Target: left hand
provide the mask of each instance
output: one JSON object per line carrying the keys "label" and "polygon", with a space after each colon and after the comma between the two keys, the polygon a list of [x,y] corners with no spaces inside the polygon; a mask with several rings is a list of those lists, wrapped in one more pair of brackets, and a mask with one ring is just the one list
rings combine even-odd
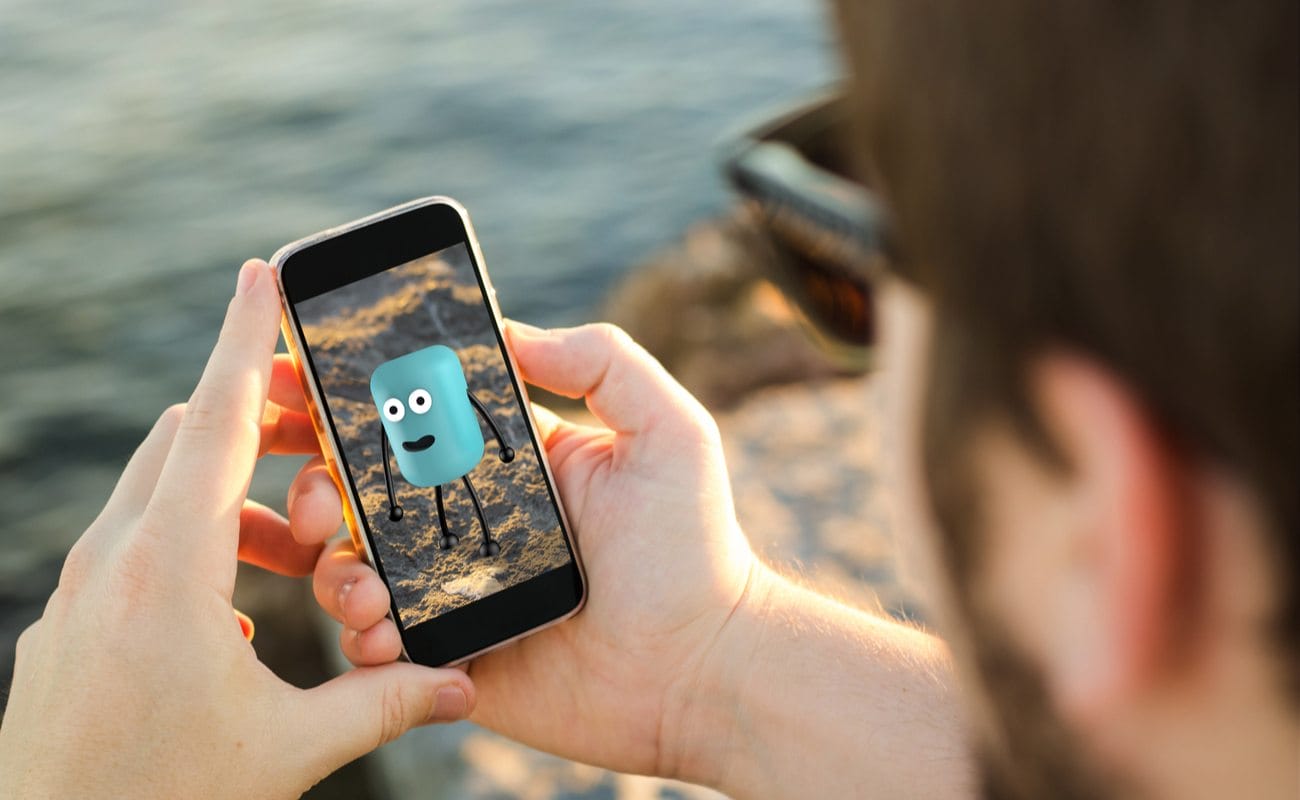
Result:
{"label": "left hand", "polygon": [[296,797],[331,771],[422,723],[463,718],[473,708],[474,688],[465,673],[400,663],[360,668],[307,691],[285,684],[257,660],[231,604],[238,558],[292,575],[310,573],[322,546],[318,543],[339,526],[338,496],[318,460],[309,462],[290,493],[292,523],[245,498],[259,451],[316,452],[316,443],[290,362],[273,357],[280,312],[272,273],[261,260],[245,263],[219,339],[189,404],[168,409],[132,457],[105,508],[69,553],[59,582],[42,615],[18,640],[13,683],[0,732],[0,797]]}

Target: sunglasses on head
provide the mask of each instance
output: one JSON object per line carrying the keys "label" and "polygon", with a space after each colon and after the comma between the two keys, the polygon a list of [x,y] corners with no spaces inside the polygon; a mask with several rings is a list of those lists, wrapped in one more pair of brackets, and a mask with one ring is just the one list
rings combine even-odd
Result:
{"label": "sunglasses on head", "polygon": [[875,333],[872,285],[889,250],[884,210],[868,189],[846,176],[849,160],[844,149],[848,111],[841,95],[829,93],[773,117],[726,142],[722,162],[724,174],[740,198],[745,217],[758,233],[765,252],[758,253],[765,275],[792,303],[814,337],[838,364],[848,369],[868,370]]}

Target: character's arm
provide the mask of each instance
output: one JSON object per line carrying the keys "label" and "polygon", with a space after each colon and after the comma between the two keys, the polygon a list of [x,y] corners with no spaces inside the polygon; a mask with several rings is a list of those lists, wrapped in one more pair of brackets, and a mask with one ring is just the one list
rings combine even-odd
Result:
{"label": "character's arm", "polygon": [[403,509],[397,504],[389,461],[389,445],[386,430],[381,422],[380,426],[381,434],[380,453],[382,461],[389,507],[388,518],[395,522],[401,520],[403,516]]}
{"label": "character's arm", "polygon": [[505,441],[501,431],[493,417],[482,402],[471,392],[467,392],[469,398],[479,414],[486,422],[491,429],[499,445],[498,457],[504,464],[513,461],[515,457],[515,452]]}

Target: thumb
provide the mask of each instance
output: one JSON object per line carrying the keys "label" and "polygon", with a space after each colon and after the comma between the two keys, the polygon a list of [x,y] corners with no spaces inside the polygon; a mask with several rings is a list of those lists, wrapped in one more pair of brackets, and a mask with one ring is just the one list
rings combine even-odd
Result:
{"label": "thumb", "polygon": [[322,776],[395,739],[414,727],[435,722],[451,722],[466,718],[474,707],[475,693],[473,683],[465,672],[454,668],[435,669],[408,663],[392,663],[381,666],[357,668],[303,693],[306,710],[300,717],[303,729],[302,740],[319,743],[314,749],[315,766]]}
{"label": "thumb", "polygon": [[[543,330],[512,321],[507,328],[511,349],[526,382],[567,397],[584,397],[591,412],[603,423],[615,432],[629,435],[644,432],[652,426],[692,421],[705,412],[695,399],[646,351],[621,329],[606,323],[591,324],[569,329]],[[665,413],[665,409],[691,412],[677,414]]]}

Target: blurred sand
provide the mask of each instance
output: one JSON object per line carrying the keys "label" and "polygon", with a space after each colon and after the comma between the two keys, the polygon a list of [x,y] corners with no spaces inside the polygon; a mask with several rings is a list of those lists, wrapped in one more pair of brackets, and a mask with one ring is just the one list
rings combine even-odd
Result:
{"label": "blurred sand", "polygon": [[[374,536],[377,552],[406,625],[412,625],[539,575],[568,561],[568,551],[491,327],[490,319],[464,248],[455,248],[357,282],[299,304],[299,315],[346,459]],[[486,405],[517,455],[511,464],[500,463],[490,429],[480,424],[487,445],[483,461],[469,473],[501,552],[486,559],[477,553],[483,538],[470,499],[460,482],[443,485],[449,527],[462,541],[447,551],[440,550],[434,487],[417,488],[401,478],[391,454],[380,454],[380,422],[369,391],[369,375],[380,363],[435,343],[457,350],[471,391]],[[405,511],[400,522],[389,521],[381,457],[390,457],[398,501]]]}

